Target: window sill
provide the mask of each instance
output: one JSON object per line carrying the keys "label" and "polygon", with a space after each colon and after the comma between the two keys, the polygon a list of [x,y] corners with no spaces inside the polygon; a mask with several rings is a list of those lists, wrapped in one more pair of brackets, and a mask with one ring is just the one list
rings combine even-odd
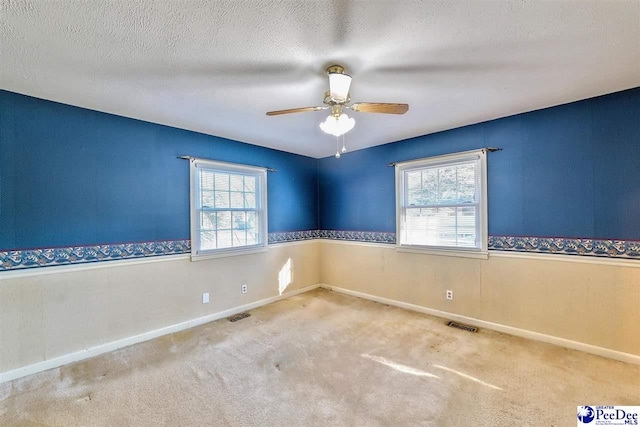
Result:
{"label": "window sill", "polygon": [[441,256],[459,257],[464,258],[487,259],[490,257],[487,251],[476,251],[454,250],[439,249],[427,248],[416,246],[413,247],[409,246],[396,246],[396,251],[401,252],[423,254]]}
{"label": "window sill", "polygon": [[264,252],[267,252],[268,249],[266,245],[264,246],[244,249],[228,250],[217,252],[201,254],[191,254],[191,261],[199,261],[211,259],[222,258],[234,256],[246,255]]}

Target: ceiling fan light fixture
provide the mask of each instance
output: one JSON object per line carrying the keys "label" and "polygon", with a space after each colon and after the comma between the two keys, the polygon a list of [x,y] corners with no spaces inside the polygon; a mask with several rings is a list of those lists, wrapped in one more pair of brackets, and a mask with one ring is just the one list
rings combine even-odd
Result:
{"label": "ceiling fan light fixture", "polygon": [[349,117],[344,113],[337,117],[332,115],[328,116],[324,122],[321,122],[319,126],[323,132],[337,137],[342,135],[353,129],[355,125],[355,119]]}
{"label": "ceiling fan light fixture", "polygon": [[352,78],[350,75],[341,73],[329,73],[330,98],[335,102],[343,103],[348,100],[349,91]]}

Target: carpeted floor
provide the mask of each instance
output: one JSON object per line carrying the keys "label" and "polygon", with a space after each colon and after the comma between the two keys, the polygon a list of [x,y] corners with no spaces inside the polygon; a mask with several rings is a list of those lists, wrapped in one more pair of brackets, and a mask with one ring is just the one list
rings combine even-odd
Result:
{"label": "carpeted floor", "polygon": [[640,403],[640,367],[484,330],[475,334],[450,328],[441,319],[323,290],[316,290],[251,311],[252,316],[234,323],[222,320],[56,369],[0,385],[0,426],[452,426],[575,426],[577,405],[636,405]]}

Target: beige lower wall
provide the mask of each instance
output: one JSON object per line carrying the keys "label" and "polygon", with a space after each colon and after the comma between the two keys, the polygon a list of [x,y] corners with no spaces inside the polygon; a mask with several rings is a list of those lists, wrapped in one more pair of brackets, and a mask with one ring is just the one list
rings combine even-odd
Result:
{"label": "beige lower wall", "polygon": [[[320,253],[322,283],[350,290],[465,316],[640,356],[640,268],[590,263],[559,261],[547,259],[527,259],[492,256],[487,260],[397,252],[394,247],[370,246],[323,240]],[[454,301],[445,300],[446,289],[454,290]]]}
{"label": "beige lower wall", "polygon": [[[285,292],[320,283],[531,331],[640,356],[640,268],[538,259],[491,257],[487,260],[438,256],[396,252],[394,247],[376,246],[317,240],[302,243],[273,245],[263,253],[192,262],[188,258],[108,267],[103,263],[94,268],[53,273],[54,266],[23,277],[0,276],[0,373],[222,311],[279,295],[280,289],[279,274],[291,259],[292,280]],[[210,292],[211,303],[201,304],[202,292]],[[454,301],[448,301],[444,298],[446,289],[454,290]],[[249,292],[243,295],[239,290],[242,283],[248,283]]]}
{"label": "beige lower wall", "polygon": [[[49,267],[23,277],[4,274],[0,279],[0,373],[89,348],[279,295],[280,291],[280,272],[290,259],[292,279],[285,292],[316,284],[320,282],[319,241],[311,241],[298,244],[281,244],[270,246],[267,252],[192,262],[189,258],[134,264],[121,264],[117,266],[97,265],[93,268],[51,273],[56,267]],[[210,304],[202,304],[203,292],[210,292]],[[241,283],[248,284],[248,294],[241,294]]]}

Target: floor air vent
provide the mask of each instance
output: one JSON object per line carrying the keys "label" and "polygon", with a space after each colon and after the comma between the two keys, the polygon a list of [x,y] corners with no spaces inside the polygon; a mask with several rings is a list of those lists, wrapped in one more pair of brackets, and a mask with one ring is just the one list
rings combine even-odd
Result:
{"label": "floor air vent", "polygon": [[478,328],[471,326],[458,323],[451,321],[447,323],[447,326],[463,330],[470,332],[477,332]]}
{"label": "floor air vent", "polygon": [[241,320],[250,316],[250,314],[246,312],[242,313],[236,314],[227,318],[231,322],[235,322],[239,320]]}

